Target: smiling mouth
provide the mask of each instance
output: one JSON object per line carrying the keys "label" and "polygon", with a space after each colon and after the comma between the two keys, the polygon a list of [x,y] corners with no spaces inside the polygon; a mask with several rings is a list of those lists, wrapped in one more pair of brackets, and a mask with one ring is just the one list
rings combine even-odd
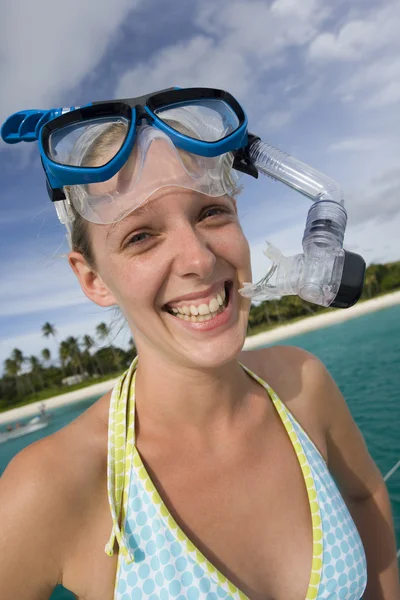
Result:
{"label": "smiling mouth", "polygon": [[166,305],[161,309],[179,319],[196,323],[207,321],[212,319],[223,312],[229,304],[230,295],[233,285],[232,281],[225,281],[222,293],[216,295],[208,304],[194,305],[189,303],[183,307],[172,308]]}

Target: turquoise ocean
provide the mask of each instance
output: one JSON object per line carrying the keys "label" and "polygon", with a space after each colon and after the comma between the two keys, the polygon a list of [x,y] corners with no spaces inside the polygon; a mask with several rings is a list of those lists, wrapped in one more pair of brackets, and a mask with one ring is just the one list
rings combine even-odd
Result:
{"label": "turquoise ocean", "polygon": [[[300,346],[316,355],[326,364],[346,399],[352,414],[365,439],[371,455],[384,476],[400,459],[400,305],[350,320],[346,322],[283,340],[280,344]],[[3,472],[11,458],[24,447],[43,436],[48,435],[64,426],[77,417],[98,398],[94,397],[78,404],[54,410],[51,424],[46,429],[0,445],[0,474]],[[387,482],[394,516],[398,547],[400,547],[400,468]],[[54,592],[50,600],[71,600],[72,596],[60,586]]]}

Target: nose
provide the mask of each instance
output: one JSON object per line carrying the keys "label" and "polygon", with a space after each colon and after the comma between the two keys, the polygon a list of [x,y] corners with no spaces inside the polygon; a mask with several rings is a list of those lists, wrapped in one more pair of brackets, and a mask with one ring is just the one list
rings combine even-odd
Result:
{"label": "nose", "polygon": [[187,223],[179,228],[174,237],[175,238],[174,259],[174,270],[177,275],[181,277],[189,277],[194,275],[205,280],[211,276],[215,266],[216,261],[216,257],[209,243],[209,239],[198,231],[191,224]]}

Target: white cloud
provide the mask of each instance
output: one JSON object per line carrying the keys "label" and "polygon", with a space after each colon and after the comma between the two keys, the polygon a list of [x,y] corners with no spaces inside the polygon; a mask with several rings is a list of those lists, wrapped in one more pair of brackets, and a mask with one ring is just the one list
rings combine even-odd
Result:
{"label": "white cloud", "polygon": [[172,85],[189,86],[197,85],[217,87],[227,89],[240,97],[265,98],[262,88],[265,84],[265,75],[268,70],[285,62],[287,50],[294,47],[304,47],[317,32],[320,25],[328,15],[325,4],[320,0],[306,0],[299,4],[291,0],[277,0],[272,4],[259,0],[223,0],[217,3],[207,0],[194,6],[193,22],[201,33],[189,40],[179,42],[160,50],[146,61],[127,71],[117,85],[116,96],[121,98],[135,88],[138,94]]}
{"label": "white cloud", "polygon": [[356,61],[374,55],[381,50],[388,47],[393,50],[393,45],[400,45],[399,31],[400,19],[400,7],[397,1],[390,0],[377,5],[362,19],[361,14],[365,15],[366,9],[360,6],[359,11],[360,16],[356,19],[349,13],[349,20],[343,24],[337,33],[325,32],[318,35],[309,46],[309,57],[316,61],[342,60],[347,61]]}
{"label": "white cloud", "polygon": [[58,0],[20,0],[13,2],[5,2],[0,5],[0,77],[2,90],[0,102],[0,122],[11,113],[22,109],[33,108],[46,108],[59,101],[66,91],[79,84],[102,59],[112,38],[131,10],[139,4],[140,0],[70,0],[67,4]]}
{"label": "white cloud", "polygon": [[327,149],[327,152],[348,152],[359,151],[366,152],[380,148],[385,145],[385,140],[377,138],[369,137],[356,137],[352,138],[345,138],[337,142],[330,144]]}

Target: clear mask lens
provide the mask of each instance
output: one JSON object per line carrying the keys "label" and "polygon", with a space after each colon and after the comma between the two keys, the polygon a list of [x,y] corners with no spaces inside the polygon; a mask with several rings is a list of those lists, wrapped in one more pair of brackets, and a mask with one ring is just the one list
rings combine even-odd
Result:
{"label": "clear mask lens", "polygon": [[186,126],[187,133],[177,126],[178,131],[196,139],[200,139],[207,142],[215,142],[223,139],[238,129],[240,123],[236,114],[228,104],[222,100],[211,99],[209,100],[201,100],[170,107],[164,107],[155,111],[158,118],[174,128],[173,122]]}
{"label": "clear mask lens", "polygon": [[[107,117],[92,119],[71,124],[51,133],[49,137],[49,158],[55,162],[66,166],[95,167],[100,167],[105,165],[118,153],[125,141],[129,127],[129,121],[120,116],[114,117]],[[101,145],[97,142],[101,139]]]}
{"label": "clear mask lens", "polygon": [[[115,176],[104,182],[70,186],[69,191],[70,200],[79,214],[87,220],[96,223],[107,224],[119,221],[143,204],[149,197],[162,188],[171,187],[181,188],[216,197],[232,192],[237,179],[232,169],[233,157],[230,153],[213,158],[199,156],[176,148],[168,136],[154,127],[146,125],[138,127],[133,151],[125,164]],[[110,160],[121,143],[116,129],[113,133],[117,136],[115,143],[108,129],[103,129],[86,149],[86,155],[80,147],[82,137],[73,152],[77,152],[86,166],[98,166]],[[107,137],[107,143],[103,144],[102,135]],[[93,156],[100,155],[93,165]],[[115,127],[114,123],[108,127]]]}

